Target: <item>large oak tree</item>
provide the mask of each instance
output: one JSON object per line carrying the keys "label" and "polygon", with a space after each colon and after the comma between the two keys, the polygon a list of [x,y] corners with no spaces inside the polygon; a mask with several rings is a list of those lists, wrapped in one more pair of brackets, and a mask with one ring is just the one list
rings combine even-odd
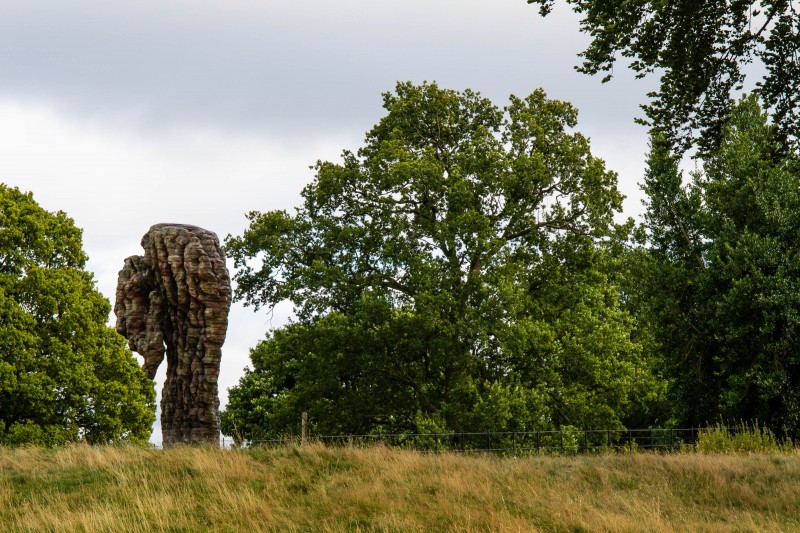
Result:
{"label": "large oak tree", "polygon": [[294,211],[250,212],[250,226],[241,237],[227,238],[226,249],[236,264],[237,295],[250,305],[271,307],[286,299],[293,301],[299,321],[273,334],[252,353],[254,367],[231,392],[231,402],[223,417],[224,432],[247,436],[281,433],[295,427],[301,410],[308,410],[322,432],[446,429],[536,429],[567,425],[587,427],[619,426],[633,404],[655,392],[638,344],[631,340],[631,318],[619,308],[617,291],[609,279],[616,262],[606,243],[613,231],[613,217],[622,205],[615,174],[590,152],[588,140],[574,129],[578,112],[569,104],[549,99],[540,89],[501,108],[472,91],[456,92],[430,84],[399,83],[394,93],[384,94],[385,117],[367,134],[365,144],[357,153],[344,151],[342,163],[317,162],[315,180],[302,191],[303,204]]}

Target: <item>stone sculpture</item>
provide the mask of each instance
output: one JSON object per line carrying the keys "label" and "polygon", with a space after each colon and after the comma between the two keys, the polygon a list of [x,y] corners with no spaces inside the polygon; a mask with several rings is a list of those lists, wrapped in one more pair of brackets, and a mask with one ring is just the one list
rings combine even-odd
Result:
{"label": "stone sculpture", "polygon": [[116,330],[128,339],[130,348],[144,357],[143,371],[153,380],[166,354],[167,374],[161,401],[161,423],[164,446],[184,443],[219,443],[219,417],[218,380],[222,345],[225,339],[231,298],[230,279],[218,238],[214,233],[195,226],[179,224],[158,224],[152,226],[141,242],[146,254],[127,258],[119,274],[114,311],[117,317]]}

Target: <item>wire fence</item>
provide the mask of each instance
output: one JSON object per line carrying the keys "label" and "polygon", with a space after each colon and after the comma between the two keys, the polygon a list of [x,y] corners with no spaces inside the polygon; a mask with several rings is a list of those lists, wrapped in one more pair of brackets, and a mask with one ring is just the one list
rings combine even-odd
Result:
{"label": "wire fence", "polygon": [[[567,428],[559,430],[504,432],[397,433],[393,434],[333,435],[288,436],[279,438],[246,440],[238,443],[233,439],[226,437],[221,441],[224,448],[280,447],[309,443],[320,443],[329,447],[359,447],[379,445],[425,452],[490,453],[504,455],[561,454],[578,454],[612,452],[630,452],[644,450],[677,451],[683,446],[694,445],[701,430],[696,428],[603,429],[585,430]],[[727,428],[732,434],[738,428]]]}

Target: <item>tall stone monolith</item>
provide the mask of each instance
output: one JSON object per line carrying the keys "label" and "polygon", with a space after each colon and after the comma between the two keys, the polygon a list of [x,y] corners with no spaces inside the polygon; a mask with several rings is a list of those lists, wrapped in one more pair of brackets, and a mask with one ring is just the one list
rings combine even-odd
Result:
{"label": "tall stone monolith", "polygon": [[191,225],[166,223],[152,226],[141,242],[145,252],[143,256],[128,256],[119,275],[114,310],[117,317],[116,330],[128,339],[130,348],[144,358],[143,370],[152,380],[165,356],[167,360],[167,373],[161,400],[161,425],[164,446],[185,443],[204,443],[217,444],[219,440],[219,416],[218,381],[222,345],[225,341],[231,297],[230,279],[218,238],[213,232]]}

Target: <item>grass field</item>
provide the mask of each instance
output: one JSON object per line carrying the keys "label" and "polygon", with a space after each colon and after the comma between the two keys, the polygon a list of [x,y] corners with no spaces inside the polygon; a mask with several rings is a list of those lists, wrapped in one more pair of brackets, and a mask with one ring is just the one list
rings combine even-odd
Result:
{"label": "grass field", "polygon": [[378,447],[329,449],[315,444],[266,450],[232,451],[196,448],[157,450],[79,446],[53,450],[0,448],[0,531],[516,531],[800,531],[800,455],[796,453],[765,455],[648,454],[521,458],[418,453]]}

